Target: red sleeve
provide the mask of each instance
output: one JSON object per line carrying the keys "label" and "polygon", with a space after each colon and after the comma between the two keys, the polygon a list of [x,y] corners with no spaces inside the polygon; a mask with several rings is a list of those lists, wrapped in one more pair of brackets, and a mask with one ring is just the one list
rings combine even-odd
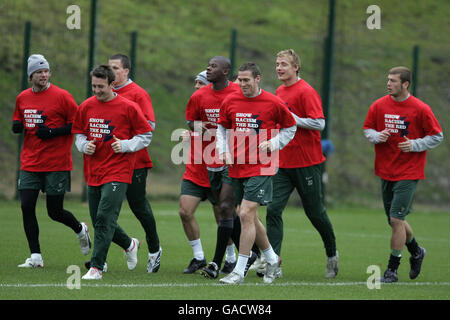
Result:
{"label": "red sleeve", "polygon": [[136,101],[139,105],[144,115],[149,121],[156,122],[151,98],[149,94],[147,92],[143,91],[137,97]]}
{"label": "red sleeve", "polygon": [[83,134],[87,136],[88,136],[89,132],[87,127],[88,125],[88,121],[83,121],[85,108],[83,104],[83,102],[77,110],[73,118],[72,127],[72,133],[75,134]]}
{"label": "red sleeve", "polygon": [[302,102],[301,106],[304,106],[305,110],[306,118],[317,119],[324,119],[323,109],[322,106],[321,99],[317,91],[312,88],[306,92],[305,93],[301,98]]}
{"label": "red sleeve", "polygon": [[224,101],[222,101],[219,113],[219,118],[217,123],[221,125],[227,129],[231,129],[232,127],[232,123],[229,117],[228,116],[228,110],[227,108],[229,99],[225,98]]}
{"label": "red sleeve", "polygon": [[134,133],[134,135],[137,135],[149,132],[153,130],[151,126],[148,122],[140,108],[137,104],[133,102],[130,106],[129,109],[129,116],[131,120]]}
{"label": "red sleeve", "polygon": [[202,119],[201,116],[198,104],[198,94],[194,93],[189,100],[187,106],[186,105],[185,116],[186,120],[191,121],[198,121]]}
{"label": "red sleeve", "polygon": [[364,123],[363,125],[363,129],[373,129],[379,131],[377,127],[376,114],[376,103],[374,103],[370,107]]}
{"label": "red sleeve", "polygon": [[433,113],[431,109],[428,105],[425,105],[425,106],[422,118],[422,126],[426,135],[431,135],[429,136],[435,135],[443,131],[439,123]]}
{"label": "red sleeve", "polygon": [[280,128],[287,128],[296,125],[296,122],[290,111],[283,101],[280,98],[276,97],[277,101],[276,100],[277,105],[278,115],[278,122],[280,126]]}
{"label": "red sleeve", "polygon": [[73,123],[74,118],[78,108],[78,106],[75,100],[72,95],[68,92],[65,93],[64,98],[66,106],[66,123]]}
{"label": "red sleeve", "polygon": [[19,95],[16,99],[16,105],[15,110],[13,114],[13,121],[21,121],[23,124],[23,114],[21,114],[20,109],[20,99],[21,95]]}

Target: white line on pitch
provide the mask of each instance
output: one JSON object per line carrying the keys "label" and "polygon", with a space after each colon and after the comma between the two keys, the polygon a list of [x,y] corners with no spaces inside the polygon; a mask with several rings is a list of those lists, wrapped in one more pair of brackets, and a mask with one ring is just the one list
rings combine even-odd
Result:
{"label": "white line on pitch", "polygon": [[[227,286],[219,283],[163,283],[141,284],[118,284],[96,283],[85,283],[81,282],[81,287],[98,287],[121,288],[152,287],[194,287],[217,286]],[[286,282],[284,283],[273,283],[269,286],[282,287],[293,287],[297,286],[301,287],[316,286],[356,286],[367,285],[367,282]],[[9,288],[13,287],[20,288],[47,287],[66,287],[67,283],[45,283],[41,284],[23,283],[0,283],[0,287],[5,288]],[[450,282],[398,282],[391,285],[410,286],[450,286]],[[267,286],[265,283],[245,283],[240,286]]]}

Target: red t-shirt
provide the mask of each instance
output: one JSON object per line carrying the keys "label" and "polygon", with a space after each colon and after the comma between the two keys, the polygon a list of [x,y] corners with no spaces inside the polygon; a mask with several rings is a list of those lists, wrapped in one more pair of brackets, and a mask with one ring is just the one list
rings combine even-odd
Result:
{"label": "red t-shirt", "polygon": [[250,98],[245,97],[241,91],[228,96],[223,102],[220,109],[220,118],[218,122],[227,129],[232,129],[230,136],[230,152],[233,154],[234,164],[228,168],[230,177],[235,178],[243,178],[255,176],[267,176],[274,175],[278,164],[278,152],[266,154],[259,152],[258,145],[264,141],[269,140],[278,134],[278,129],[290,127],[295,125],[295,120],[282,100],[271,93],[262,90],[258,97]]}
{"label": "red t-shirt", "polygon": [[188,161],[185,166],[185,171],[183,175],[182,179],[190,181],[200,186],[205,187],[210,187],[209,178],[207,168],[203,160],[202,153],[202,138],[198,132],[194,132],[190,131],[190,149],[189,154]]}
{"label": "red t-shirt", "polygon": [[186,111],[186,120],[191,121],[211,122],[211,127],[203,136],[203,150],[202,148],[204,162],[206,163],[207,167],[218,168],[225,165],[220,161],[215,149],[215,132],[217,128],[217,121],[219,117],[219,112],[222,101],[230,94],[236,92],[240,92],[240,86],[230,81],[228,86],[222,90],[217,91],[212,88],[212,83],[194,92],[187,104]]}
{"label": "red t-shirt", "polygon": [[151,127],[137,104],[119,95],[112,100],[107,102],[101,102],[94,96],[90,97],[81,104],[75,117],[72,129],[73,134],[82,134],[86,136],[88,140],[96,139],[96,152],[92,155],[88,155],[84,154],[84,171],[87,184],[91,186],[99,186],[109,182],[116,182],[131,183],[133,171],[135,167],[135,153],[115,153],[110,145],[114,142],[113,135],[122,140],[130,139],[134,136],[152,131]]}
{"label": "red t-shirt", "polygon": [[21,155],[21,170],[36,172],[63,171],[69,171],[73,169],[71,150],[73,139],[72,134],[55,137],[50,139],[42,140],[35,135],[38,125],[43,124],[51,128],[59,128],[73,122],[73,118],[78,106],[71,94],[64,90],[50,83],[49,88],[41,92],[34,93],[31,88],[25,90],[19,94],[16,100],[16,105],[13,117],[13,121],[21,121],[25,127],[24,140]]}
{"label": "red t-shirt", "polygon": [[[119,89],[113,91],[132,101],[136,102],[138,104],[147,120],[155,123],[155,117],[151,99],[150,95],[141,87],[134,82],[132,82],[127,85]],[[136,160],[135,169],[147,168],[151,168],[153,167],[151,159],[148,152],[147,147],[136,152]]]}
{"label": "red t-shirt", "polygon": [[385,180],[393,181],[425,179],[425,175],[424,171],[426,159],[426,151],[420,152],[403,152],[397,147],[398,143],[406,141],[404,137],[411,139],[415,139],[422,138],[428,135],[435,135],[443,131],[442,130],[430,107],[426,104],[412,95],[404,101],[400,102],[396,102],[390,95],[386,95],[373,103],[370,108],[362,129],[373,129],[380,132],[386,128],[390,130],[391,135],[385,143],[379,143],[375,145],[375,174]]}
{"label": "red t-shirt", "polygon": [[[326,160],[322,151],[320,131],[302,128],[297,126],[297,130],[293,139],[280,152],[280,168],[292,168],[307,167],[322,163]],[[313,87],[311,87],[305,80],[301,79],[294,84],[288,87],[281,85],[277,90],[275,94],[285,102],[288,109],[300,118],[323,119],[324,117],[320,96]]]}

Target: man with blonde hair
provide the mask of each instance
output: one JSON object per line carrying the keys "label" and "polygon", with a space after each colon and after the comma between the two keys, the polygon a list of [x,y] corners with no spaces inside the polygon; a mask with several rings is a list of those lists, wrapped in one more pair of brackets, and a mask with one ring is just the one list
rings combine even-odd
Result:
{"label": "man with blonde hair", "polygon": [[[283,236],[283,226],[282,213],[292,192],[296,189],[301,199],[306,215],[320,235],[324,244],[327,257],[326,278],[334,278],[338,272],[338,254],[336,250],[336,241],[332,225],[327,214],[322,195],[322,176],[320,166],[325,160],[322,150],[320,132],[325,128],[325,121],[320,97],[314,88],[303,79],[299,78],[300,58],[294,50],[290,49],[278,52],[276,60],[276,70],[278,77],[283,83],[276,91],[276,95],[282,99],[296,120],[297,130],[293,139],[285,148],[280,151],[280,162],[279,169],[273,180],[273,196],[272,203],[268,204],[266,221],[268,237],[276,253],[280,256]],[[281,267],[276,272],[276,277],[281,277]]]}

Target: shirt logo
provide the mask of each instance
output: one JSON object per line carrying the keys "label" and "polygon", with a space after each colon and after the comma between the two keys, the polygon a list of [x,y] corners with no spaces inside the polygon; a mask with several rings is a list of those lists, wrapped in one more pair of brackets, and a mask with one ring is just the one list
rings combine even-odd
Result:
{"label": "shirt logo", "polygon": [[384,117],[385,127],[387,130],[388,128],[390,133],[399,133],[401,138],[402,137],[407,136],[409,132],[408,129],[410,122],[408,121],[404,121],[406,120],[406,116],[395,115],[391,114],[385,114]]}
{"label": "shirt logo", "polygon": [[253,128],[256,132],[256,134],[259,134],[259,132],[261,125],[263,121],[262,120],[258,120],[256,119],[260,116],[259,115],[255,115],[251,113],[236,113],[236,119],[235,117],[236,127],[236,131],[246,132],[250,132]]}
{"label": "shirt logo", "polygon": [[113,138],[113,134],[112,133],[115,127],[110,125],[111,121],[112,120],[108,120],[96,118],[90,118],[89,121],[89,128],[90,136],[93,138],[103,139],[104,143],[112,139]]}
{"label": "shirt logo", "polygon": [[47,116],[43,115],[43,110],[29,109],[25,109],[24,111],[23,118],[24,116],[25,127],[29,128],[33,128],[38,126],[44,123],[47,118]]}

